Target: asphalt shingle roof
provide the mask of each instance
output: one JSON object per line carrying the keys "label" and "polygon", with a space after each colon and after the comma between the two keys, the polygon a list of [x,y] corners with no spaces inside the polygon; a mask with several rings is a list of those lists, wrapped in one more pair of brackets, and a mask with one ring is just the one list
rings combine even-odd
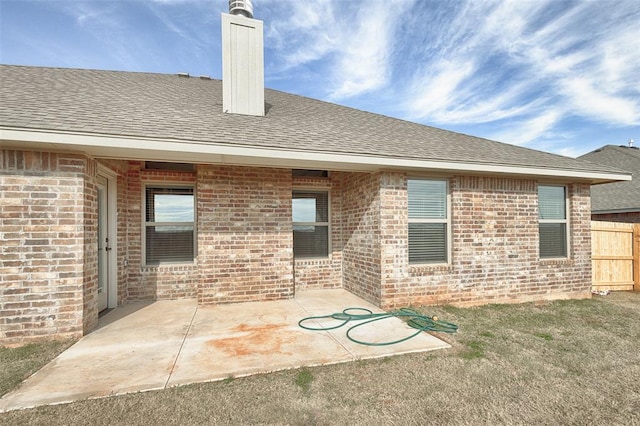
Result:
{"label": "asphalt shingle roof", "polygon": [[601,211],[624,210],[629,210],[640,211],[640,149],[636,147],[607,145],[578,158],[598,164],[615,167],[632,173],[632,180],[592,186],[591,192],[592,196],[592,211],[596,212]]}
{"label": "asphalt shingle roof", "polygon": [[202,144],[223,144],[343,154],[357,154],[395,158],[596,172],[615,173],[620,170],[557,155],[444,130],[269,89],[265,89],[266,117],[257,117],[222,113],[222,81],[162,74],[0,65],[0,127],[87,133],[103,135],[181,140]]}

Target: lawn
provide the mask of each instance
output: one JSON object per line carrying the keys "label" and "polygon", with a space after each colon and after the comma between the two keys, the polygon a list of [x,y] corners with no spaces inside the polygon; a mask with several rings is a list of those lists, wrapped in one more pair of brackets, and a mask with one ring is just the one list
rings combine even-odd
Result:
{"label": "lawn", "polygon": [[[422,310],[459,325],[458,334],[440,336],[452,345],[452,349],[320,367],[311,367],[243,378],[229,378],[224,381],[25,410],[0,414],[1,424],[110,424],[359,424],[537,424],[546,425],[569,424],[640,424],[640,294],[627,292],[585,300],[516,305],[492,305],[474,308],[428,307]],[[6,376],[13,360],[2,351],[0,376]],[[25,357],[33,356],[33,348]]]}
{"label": "lawn", "polygon": [[5,394],[19,384],[25,379],[38,370],[61,352],[70,346],[74,342],[71,340],[52,340],[47,342],[36,344],[30,344],[20,347],[14,348],[0,347],[0,396]]}

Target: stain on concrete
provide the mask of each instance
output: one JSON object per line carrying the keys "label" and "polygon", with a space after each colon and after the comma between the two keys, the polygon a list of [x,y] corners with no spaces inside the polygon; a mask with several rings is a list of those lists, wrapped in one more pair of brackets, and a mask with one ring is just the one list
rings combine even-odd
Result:
{"label": "stain on concrete", "polygon": [[234,356],[267,355],[280,354],[291,355],[291,352],[283,351],[282,346],[291,343],[291,336],[290,332],[286,331],[288,324],[265,324],[257,325],[239,324],[233,328],[233,332],[238,333],[232,336],[218,339],[209,340],[207,344],[229,355]]}

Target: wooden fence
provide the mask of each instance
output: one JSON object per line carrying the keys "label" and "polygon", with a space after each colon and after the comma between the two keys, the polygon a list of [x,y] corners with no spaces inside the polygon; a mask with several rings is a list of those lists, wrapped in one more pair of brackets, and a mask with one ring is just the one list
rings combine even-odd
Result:
{"label": "wooden fence", "polygon": [[640,224],[593,221],[591,222],[592,248],[593,290],[633,290],[640,291]]}

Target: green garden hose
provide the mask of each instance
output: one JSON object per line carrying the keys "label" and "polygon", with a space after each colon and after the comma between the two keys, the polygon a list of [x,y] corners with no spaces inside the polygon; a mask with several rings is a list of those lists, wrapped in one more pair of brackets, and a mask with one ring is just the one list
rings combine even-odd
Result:
{"label": "green garden hose", "polygon": [[[352,307],[346,309],[341,312],[320,316],[312,316],[301,319],[297,324],[303,329],[315,331],[325,331],[337,329],[345,325],[351,321],[364,321],[349,328],[346,333],[347,338],[355,343],[370,346],[386,346],[400,343],[410,339],[425,331],[431,331],[449,333],[457,332],[458,326],[452,323],[439,320],[436,316],[431,317],[420,313],[411,309],[405,308],[387,313],[375,313],[365,308],[356,308]],[[403,338],[397,340],[379,343],[362,341],[351,336],[351,332],[355,329],[377,321],[393,318],[403,318],[409,326],[417,330],[415,333]],[[307,321],[329,319],[340,321],[339,324],[327,327],[317,327],[306,325]]]}

